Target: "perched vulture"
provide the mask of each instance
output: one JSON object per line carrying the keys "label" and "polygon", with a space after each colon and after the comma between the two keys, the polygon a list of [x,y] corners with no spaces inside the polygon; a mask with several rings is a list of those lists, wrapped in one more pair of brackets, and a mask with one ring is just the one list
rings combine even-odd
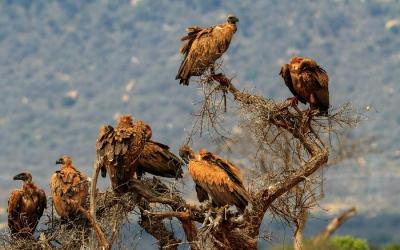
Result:
{"label": "perched vulture", "polygon": [[36,186],[32,181],[32,175],[29,173],[21,173],[13,177],[14,180],[23,180],[23,185],[22,189],[17,189],[11,192],[8,202],[8,225],[11,231],[11,235],[21,237],[28,237],[32,236],[47,204],[46,196],[44,191]]}
{"label": "perched vulture", "polygon": [[285,83],[295,97],[292,99],[293,105],[297,105],[298,100],[304,104],[309,103],[311,109],[318,109],[323,114],[327,114],[329,107],[329,96],[328,83],[329,79],[326,71],[322,68],[313,60],[309,58],[295,57],[290,59],[290,63],[282,66],[280,73]]}
{"label": "perched vulture", "polygon": [[144,148],[139,158],[137,166],[137,173],[140,177],[144,171],[154,175],[171,178],[182,178],[183,173],[182,168],[183,162],[174,154],[170,151],[168,146],[151,140],[147,140],[145,144]]}
{"label": "perched vulture", "polygon": [[192,26],[187,28],[187,35],[181,38],[184,43],[180,50],[184,57],[175,79],[180,80],[180,84],[189,85],[189,80],[191,76],[200,76],[209,68],[213,69],[215,61],[221,57],[224,52],[226,52],[237,29],[236,23],[240,20],[231,14],[227,19],[225,23],[206,28],[202,28],[197,26]]}
{"label": "perched vulture", "polygon": [[86,176],[81,173],[73,166],[72,161],[70,157],[65,154],[63,157],[56,161],[56,164],[62,164],[61,168],[52,175],[50,185],[52,196],[54,206],[59,216],[64,219],[72,218],[79,213],[78,208],[80,206],[84,206],[85,200],[88,194],[88,190],[89,184]]}
{"label": "perched vulture", "polygon": [[202,149],[197,156],[189,146],[185,145],[180,148],[179,153],[182,158],[188,165],[188,169],[196,185],[197,196],[200,202],[208,200],[208,196],[211,197],[212,204],[218,207],[226,205],[235,205],[241,213],[243,212],[250,200],[249,194],[247,192],[244,187],[239,169],[230,162],[210,152],[206,152]]}
{"label": "perched vulture", "polygon": [[96,146],[97,161],[100,165],[102,177],[105,177],[107,173],[109,174],[113,190],[118,194],[122,194],[129,191],[129,181],[136,175],[136,170],[137,162],[145,146],[146,140],[151,138],[151,127],[142,121],[133,122],[132,116],[128,115],[124,115],[119,117],[117,125],[115,129],[108,125],[100,128]]}

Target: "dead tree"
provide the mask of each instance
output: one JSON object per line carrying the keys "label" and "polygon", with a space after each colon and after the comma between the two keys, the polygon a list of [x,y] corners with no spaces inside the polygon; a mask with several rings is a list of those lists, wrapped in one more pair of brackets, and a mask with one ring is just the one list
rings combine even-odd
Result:
{"label": "dead tree", "polygon": [[348,209],[340,214],[340,215],[331,220],[331,221],[323,231],[321,231],[319,235],[315,237],[314,242],[315,246],[326,240],[345,222],[356,214],[356,209],[357,208],[353,207],[349,209]]}
{"label": "dead tree", "polygon": [[[262,223],[267,212],[298,226],[300,236],[308,210],[316,205],[321,196],[315,191],[321,184],[322,179],[318,172],[327,165],[329,153],[328,147],[324,140],[334,129],[334,124],[351,126],[357,119],[349,118],[348,114],[353,115],[346,105],[329,116],[323,117],[291,107],[288,101],[276,102],[268,98],[238,90],[227,77],[221,74],[209,76],[205,84],[213,89],[199,117],[208,118],[213,128],[217,127],[220,117],[211,95],[222,91],[224,95],[231,94],[238,109],[238,116],[241,126],[245,126],[249,132],[249,137],[257,153],[256,165],[264,169],[248,184],[252,200],[243,215],[239,216],[235,213],[218,209],[203,207],[187,203],[178,190],[156,178],[150,179],[132,179],[129,184],[129,192],[120,197],[107,193],[97,192],[97,182],[99,171],[99,164],[95,161],[92,178],[89,210],[80,209],[96,236],[96,241],[91,240],[91,248],[111,249],[120,232],[122,226],[128,219],[128,215],[137,212],[140,217],[140,225],[157,240],[161,249],[176,249],[179,244],[188,244],[193,249],[256,249]],[[186,241],[181,240],[165,226],[164,221],[174,218],[180,223],[185,234]],[[41,244],[46,244],[55,239],[49,234],[41,240]],[[199,127],[205,126],[202,120]],[[226,104],[222,101],[222,107]]]}

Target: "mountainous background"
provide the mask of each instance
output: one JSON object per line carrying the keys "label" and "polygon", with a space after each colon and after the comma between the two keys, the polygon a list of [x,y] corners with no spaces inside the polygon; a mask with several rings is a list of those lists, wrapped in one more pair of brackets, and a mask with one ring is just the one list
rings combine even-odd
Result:
{"label": "mountainous background", "polygon": [[[181,87],[174,78],[182,58],[178,53],[180,45],[179,37],[183,35],[186,27],[192,25],[208,26],[224,22],[228,13],[234,13],[240,20],[237,32],[229,50],[224,57],[224,71],[231,76],[238,87],[250,89],[277,100],[285,99],[291,95],[278,74],[282,63],[287,62],[293,54],[315,58],[329,72],[331,102],[335,108],[349,101],[367,118],[349,136],[353,138],[373,136],[372,146],[378,151],[329,169],[326,173],[326,194],[321,206],[326,210],[321,216],[330,216],[339,210],[356,204],[360,215],[340,230],[364,237],[375,244],[399,240],[400,202],[400,113],[398,109],[400,101],[400,2],[396,0],[333,0],[325,1],[259,0],[255,1],[185,0],[153,1],[147,0],[113,1],[99,0],[52,1],[42,0],[2,0],[0,4],[0,204],[1,222],[6,222],[5,208],[9,191],[21,184],[12,181],[12,176],[24,170],[32,172],[35,181],[47,190],[50,176],[56,169],[55,161],[63,154],[71,154],[77,167],[90,176],[95,153],[95,143],[99,126],[103,124],[114,124],[117,114],[129,113],[152,124],[154,138],[171,146],[175,151],[183,143],[192,124],[195,104],[202,98],[194,83],[188,87]],[[318,227],[318,220],[307,227],[310,233]]]}

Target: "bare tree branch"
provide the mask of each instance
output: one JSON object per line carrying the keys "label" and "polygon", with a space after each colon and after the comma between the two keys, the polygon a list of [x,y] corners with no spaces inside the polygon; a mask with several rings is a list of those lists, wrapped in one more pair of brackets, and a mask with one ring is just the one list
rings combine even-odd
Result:
{"label": "bare tree branch", "polygon": [[356,214],[356,209],[357,208],[353,207],[343,212],[338,216],[331,220],[331,221],[327,226],[314,240],[314,244],[317,244],[324,241],[330,237],[341,225]]}

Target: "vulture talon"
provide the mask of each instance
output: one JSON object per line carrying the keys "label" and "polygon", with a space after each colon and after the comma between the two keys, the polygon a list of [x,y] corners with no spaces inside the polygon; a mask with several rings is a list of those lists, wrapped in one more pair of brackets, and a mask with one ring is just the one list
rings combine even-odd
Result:
{"label": "vulture talon", "polygon": [[299,102],[297,97],[290,97],[292,98],[287,98],[287,100],[290,100],[290,106],[295,107],[299,106],[298,105],[298,101]]}

